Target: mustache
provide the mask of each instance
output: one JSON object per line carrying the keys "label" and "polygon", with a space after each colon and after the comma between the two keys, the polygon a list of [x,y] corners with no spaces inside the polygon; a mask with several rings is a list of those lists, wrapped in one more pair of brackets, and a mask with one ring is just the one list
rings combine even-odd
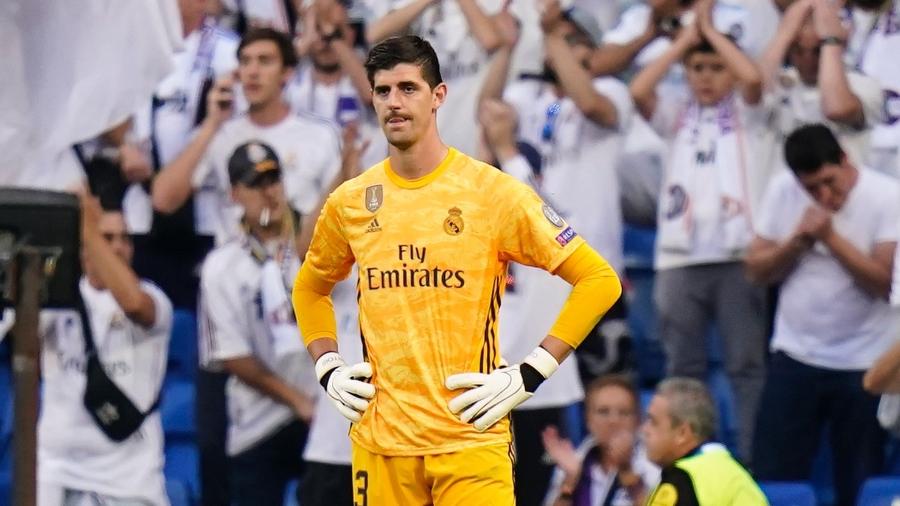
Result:
{"label": "mustache", "polygon": [[397,118],[406,120],[411,119],[409,116],[399,113],[392,112],[385,118],[385,122],[387,122],[393,119]]}

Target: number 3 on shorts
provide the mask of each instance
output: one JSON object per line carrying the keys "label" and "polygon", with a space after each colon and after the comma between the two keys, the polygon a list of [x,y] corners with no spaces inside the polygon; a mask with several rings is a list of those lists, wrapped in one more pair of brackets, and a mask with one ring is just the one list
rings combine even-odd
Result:
{"label": "number 3 on shorts", "polygon": [[356,493],[357,498],[354,501],[354,506],[367,506],[368,472],[360,469],[355,475],[354,481],[357,486]]}

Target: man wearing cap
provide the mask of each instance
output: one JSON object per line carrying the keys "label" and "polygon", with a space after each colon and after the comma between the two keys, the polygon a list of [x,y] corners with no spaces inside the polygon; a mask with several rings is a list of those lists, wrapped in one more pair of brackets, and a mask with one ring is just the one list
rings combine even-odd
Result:
{"label": "man wearing cap", "polygon": [[279,159],[270,146],[256,140],[239,145],[229,159],[227,167],[232,199],[242,213],[240,235],[214,249],[207,258],[201,273],[200,320],[200,353],[204,368],[222,368],[231,375],[227,383],[228,423],[227,451],[230,461],[230,476],[234,505],[281,504],[288,481],[301,477],[301,457],[314,404],[313,399],[317,383],[294,321],[288,296],[290,284],[300,265],[294,247],[291,215],[285,199]]}
{"label": "man wearing cap", "polygon": [[[633,115],[633,106],[626,86],[614,77],[592,78],[586,68],[600,38],[600,29],[592,15],[576,7],[562,11],[557,0],[546,2],[541,24],[544,35],[545,59],[543,76],[521,78],[505,87],[508,60],[498,56],[490,70],[481,94],[482,121],[492,152],[505,172],[528,174],[528,169],[517,169],[516,150],[506,142],[491,141],[491,133],[500,123],[496,117],[511,106],[518,117],[518,135],[497,138],[520,139],[537,148],[541,155],[543,168],[540,178],[529,178],[539,194],[594,247],[601,251],[618,273],[624,273],[622,223],[616,167]],[[609,364],[600,358],[614,350],[602,350],[601,340],[589,338],[576,350],[581,376],[585,383],[608,371]],[[625,333],[613,329],[624,329],[624,307],[621,301],[606,314],[598,329],[621,338]]]}

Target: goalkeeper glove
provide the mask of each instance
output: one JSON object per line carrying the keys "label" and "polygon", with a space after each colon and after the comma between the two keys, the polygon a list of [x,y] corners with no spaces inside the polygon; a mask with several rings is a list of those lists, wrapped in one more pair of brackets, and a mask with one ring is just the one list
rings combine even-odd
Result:
{"label": "goalkeeper glove", "polygon": [[372,369],[369,363],[363,362],[348,366],[337,352],[326,352],[316,361],[315,370],[318,380],[325,390],[329,398],[341,414],[352,422],[359,422],[363,413],[368,406],[375,393],[375,387],[356,378],[369,379],[372,375]]}
{"label": "goalkeeper glove", "polygon": [[514,408],[532,396],[537,387],[555,371],[559,365],[553,355],[543,348],[539,346],[520,364],[509,367],[502,366],[489,374],[477,373],[465,373],[449,376],[446,380],[446,387],[451,390],[469,389],[451,400],[447,405],[453,414],[457,414],[462,422],[467,423],[472,422],[475,429],[480,432],[487,430],[510,412]]}

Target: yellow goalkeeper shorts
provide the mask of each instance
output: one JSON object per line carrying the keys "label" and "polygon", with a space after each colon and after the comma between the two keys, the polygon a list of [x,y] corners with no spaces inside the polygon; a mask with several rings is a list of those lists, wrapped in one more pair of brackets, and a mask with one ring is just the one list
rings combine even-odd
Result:
{"label": "yellow goalkeeper shorts", "polygon": [[353,443],[352,462],[354,506],[423,506],[427,505],[444,506],[511,506],[515,504],[513,471],[514,455],[511,443],[476,447],[455,452],[435,455],[391,457],[372,453]]}

